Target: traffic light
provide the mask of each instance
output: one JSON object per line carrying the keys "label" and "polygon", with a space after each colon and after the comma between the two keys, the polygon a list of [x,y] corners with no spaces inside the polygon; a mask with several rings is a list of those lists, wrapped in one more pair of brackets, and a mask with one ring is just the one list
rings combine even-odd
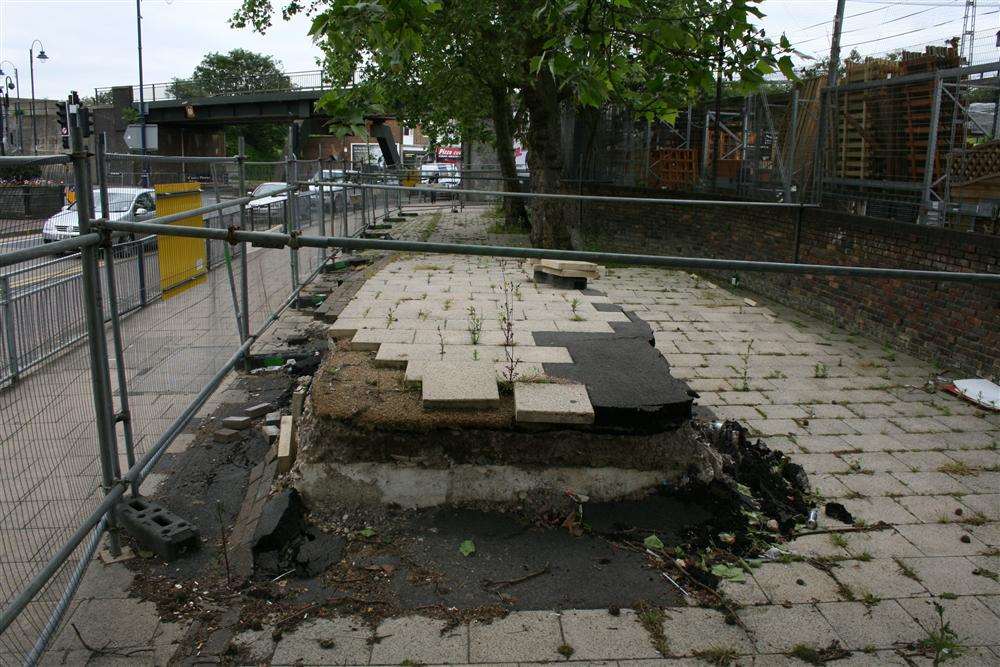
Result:
{"label": "traffic light", "polygon": [[77,118],[77,123],[81,130],[83,137],[89,137],[93,134],[94,128],[94,117],[88,107],[82,105],[78,107]]}
{"label": "traffic light", "polygon": [[69,131],[67,109],[67,103],[65,102],[58,101],[55,103],[57,120],[59,126],[62,139],[62,147],[67,150],[70,148],[69,141]]}

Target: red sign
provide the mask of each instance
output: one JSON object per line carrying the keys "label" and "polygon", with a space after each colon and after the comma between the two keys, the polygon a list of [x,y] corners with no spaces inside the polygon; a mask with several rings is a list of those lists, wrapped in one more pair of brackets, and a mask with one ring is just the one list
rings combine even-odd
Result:
{"label": "red sign", "polygon": [[437,161],[454,161],[461,160],[462,155],[462,151],[461,147],[449,146],[441,146],[437,148]]}

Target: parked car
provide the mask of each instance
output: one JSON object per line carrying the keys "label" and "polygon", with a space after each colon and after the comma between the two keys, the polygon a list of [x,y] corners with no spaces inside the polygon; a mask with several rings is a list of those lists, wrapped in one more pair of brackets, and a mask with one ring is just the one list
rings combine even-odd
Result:
{"label": "parked car", "polygon": [[251,209],[266,209],[270,207],[276,207],[283,204],[287,199],[287,192],[284,190],[288,187],[288,183],[278,182],[266,182],[259,185],[253,190],[247,194],[255,199],[246,205]]}
{"label": "parked car", "polygon": [[324,198],[330,192],[334,193],[332,201],[334,210],[339,208],[345,200],[347,195],[346,190],[343,186],[339,187],[335,184],[348,182],[348,173],[343,170],[335,169],[325,169],[320,171],[310,179],[309,192],[315,196],[319,196],[319,184],[322,183],[324,190]]}
{"label": "parked car", "polygon": [[[152,189],[132,187],[108,187],[109,211],[105,216],[102,207],[99,187],[93,190],[93,198],[97,217],[115,221],[144,221],[154,218],[156,214],[156,193]],[[79,235],[78,223],[77,202],[73,202],[46,220],[43,226],[42,235],[45,243],[71,238]],[[127,236],[123,233],[115,233],[116,237]]]}

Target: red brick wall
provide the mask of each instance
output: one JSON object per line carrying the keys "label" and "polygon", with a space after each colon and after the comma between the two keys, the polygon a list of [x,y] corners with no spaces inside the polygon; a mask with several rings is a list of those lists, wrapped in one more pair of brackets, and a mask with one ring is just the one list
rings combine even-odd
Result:
{"label": "red brick wall", "polygon": [[[861,332],[896,348],[962,373],[983,377],[1000,376],[1000,288],[962,283],[740,272],[741,286],[815,315],[851,331]],[[574,244],[582,249],[755,260],[794,261],[796,216],[794,210],[772,208],[638,204],[599,204],[590,202],[574,213]],[[803,210],[799,261],[806,263],[1000,273],[1000,237],[881,220],[818,209]],[[657,197],[670,196],[661,190],[601,187],[589,190],[593,194]],[[717,277],[728,280],[733,271]],[[675,196],[694,198],[689,192]]]}

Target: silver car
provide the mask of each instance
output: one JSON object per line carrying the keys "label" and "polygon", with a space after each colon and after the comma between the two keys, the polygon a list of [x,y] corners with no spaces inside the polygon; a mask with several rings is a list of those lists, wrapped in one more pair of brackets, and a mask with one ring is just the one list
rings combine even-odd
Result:
{"label": "silver car", "polygon": [[[97,217],[106,218],[111,221],[146,221],[156,216],[156,193],[153,189],[132,187],[108,187],[109,212],[106,217],[101,206],[100,189],[93,189],[93,197]],[[77,204],[75,201],[45,221],[42,232],[43,240],[47,243],[79,236]]]}

